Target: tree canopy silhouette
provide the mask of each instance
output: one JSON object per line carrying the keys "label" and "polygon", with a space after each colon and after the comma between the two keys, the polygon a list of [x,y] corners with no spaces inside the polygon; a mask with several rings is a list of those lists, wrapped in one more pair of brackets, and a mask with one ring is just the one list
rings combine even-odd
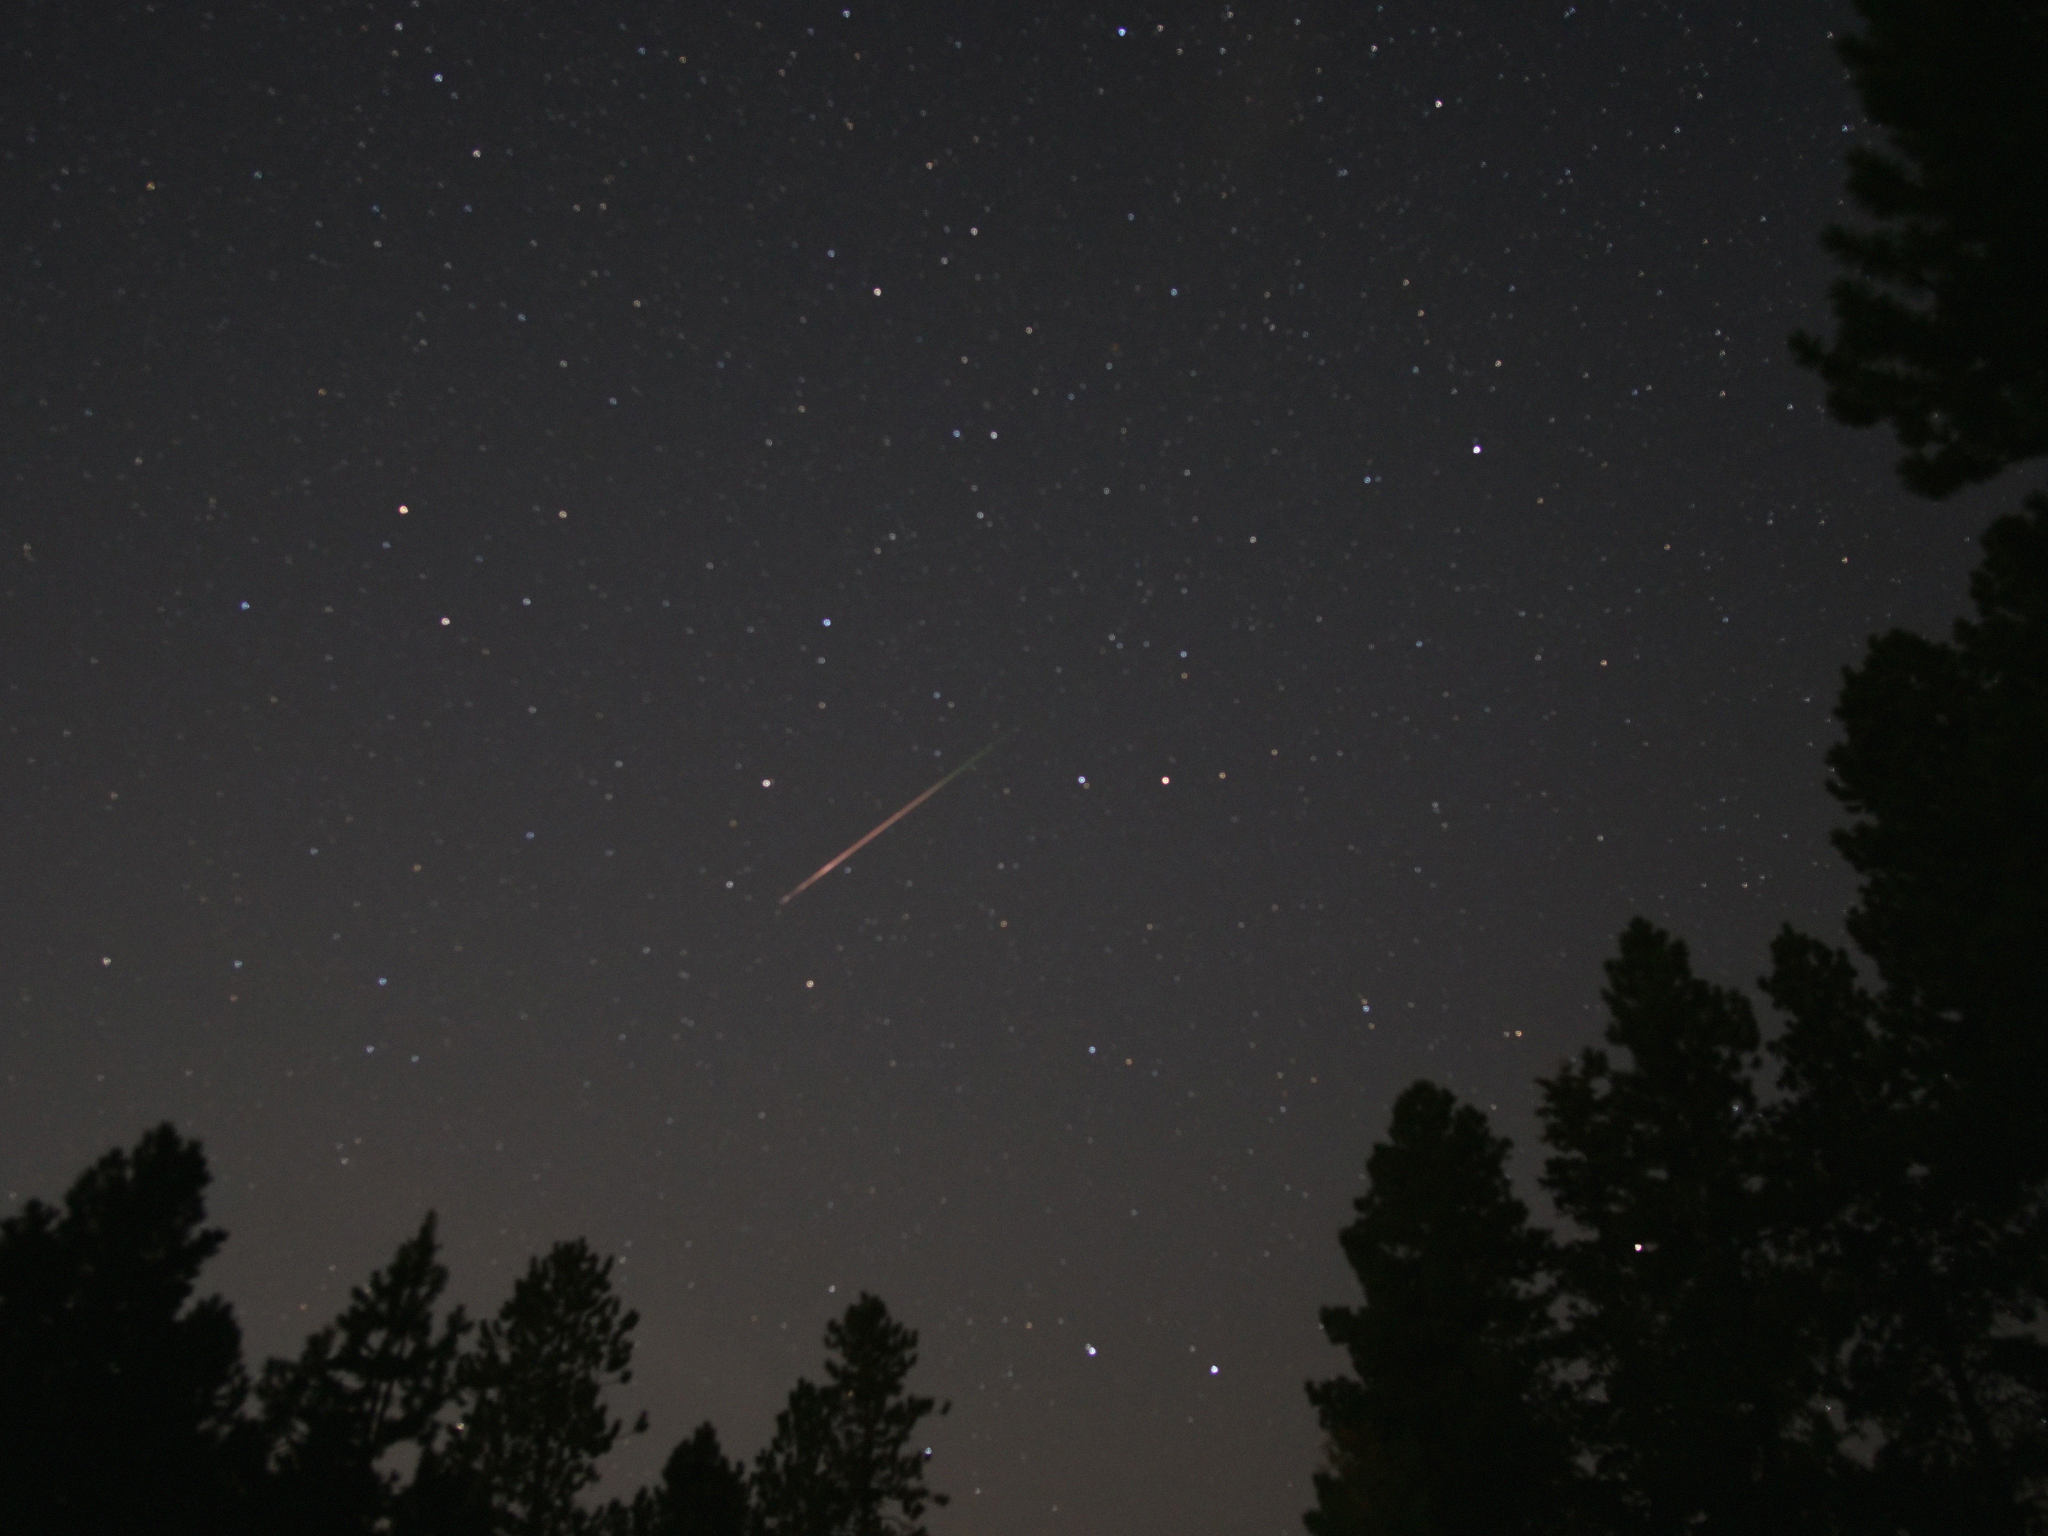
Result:
{"label": "tree canopy silhouette", "polygon": [[921,1518],[927,1505],[944,1506],[948,1496],[929,1491],[924,1483],[925,1455],[911,1443],[918,1424],[937,1407],[933,1399],[909,1393],[905,1383],[916,1362],[917,1333],[894,1321],[881,1299],[864,1292],[824,1333],[828,1354],[823,1385],[800,1378],[776,1420],[774,1437],[757,1458],[753,1477],[754,1531],[760,1536],[926,1536]]}
{"label": "tree canopy silhouette", "polygon": [[[1401,1098],[1345,1243],[1367,1305],[1324,1314],[1331,1339],[1349,1349],[1357,1377],[1312,1387],[1331,1460],[1306,1521],[1315,1536],[1473,1529],[1461,1481],[1476,1423],[1562,1423],[1578,1470],[1560,1504],[1533,1498],[1512,1520],[1594,1531],[1880,1530],[1895,1536],[2048,1531],[2048,1201],[2048,988],[2035,954],[2048,925],[2048,496],[2036,495],[1988,530],[1968,616],[1945,642],[1894,631],[1845,674],[1829,787],[1851,815],[1834,840],[1860,881],[1847,926],[1856,954],[1786,928],[1762,986],[1782,1026],[1767,1040],[1746,998],[1695,976],[1684,944],[1639,919],[1607,967],[1607,1038],[1541,1083],[1546,1187],[1566,1228],[1538,1272],[1509,1263],[1523,1228],[1476,1118],[1461,1134],[1443,1091],[1419,1084]],[[1547,1287],[1560,1325],[1551,1371],[1489,1376],[1445,1367],[1487,1337],[1474,1296],[1504,1304]]]}
{"label": "tree canopy silhouette", "polygon": [[1869,987],[1848,955],[1789,929],[1778,940],[1766,989],[1788,1021],[1774,1052],[1781,1064],[1780,1140],[1805,1158],[1800,1246],[1810,1267],[1831,1272],[1855,1323],[1831,1369],[1831,1389],[1879,1443],[1870,1498],[1893,1511],[1917,1511],[1907,1529],[1938,1531],[1961,1516],[1980,1531],[2023,1530],[2048,1475],[2048,1352],[2038,1329],[2048,1305],[2048,1129],[2039,1108],[2048,1085],[2048,995],[2035,956],[2048,924],[2048,608],[2048,499],[2032,496],[2023,513],[1993,523],[1972,589],[1975,611],[1944,644],[1899,631],[1879,638],[1846,680],[1838,710],[1844,738],[1830,755],[1831,789],[1854,816],[1835,841],[1861,879],[1848,930],[1877,975]]}
{"label": "tree canopy silhouette", "polygon": [[1836,325],[1832,342],[1801,333],[1792,340],[1795,356],[1827,382],[1829,410],[1854,426],[1888,423],[1907,452],[1899,468],[1909,487],[1936,498],[2048,450],[2048,89],[2048,4],[2041,0],[1854,0],[1865,27],[1838,43],[1868,118],[1886,132],[1885,149],[1858,148],[1849,155],[1848,193],[1872,227],[1830,226],[1822,242],[1846,271],[1830,290]]}
{"label": "tree canopy silhouette", "polygon": [[1695,977],[1685,944],[1639,918],[1628,926],[1607,969],[1605,1049],[1589,1048],[1540,1085],[1544,1139],[1551,1149],[1541,1180],[1572,1229],[1560,1253],[1569,1349],[1584,1386],[1576,1413],[1579,1449],[1591,1462],[1597,1523],[1611,1529],[1789,1532],[1813,1529],[1837,1439],[1820,1406],[1817,1326],[1793,1278],[1779,1266],[1771,1238],[1775,1205],[1755,1089],[1761,1035],[1747,999]]}
{"label": "tree canopy silhouette", "polygon": [[708,1420],[673,1448],[654,1487],[640,1490],[629,1504],[615,1500],[604,1512],[603,1532],[608,1536],[746,1536],[750,1512],[748,1481],[744,1467],[725,1458],[715,1427]]}
{"label": "tree canopy silhouette", "polygon": [[72,1184],[59,1211],[36,1199],[0,1224],[0,1492],[11,1526],[41,1532],[151,1531],[208,1533],[238,1530],[250,1482],[260,1471],[260,1444],[239,1412],[246,1392],[238,1325],[221,1298],[192,1299],[199,1270],[220,1248],[225,1233],[205,1225],[204,1192],[210,1179],[201,1148],[166,1124],[147,1132],[131,1151],[109,1151]]}
{"label": "tree canopy silhouette", "polygon": [[601,1259],[581,1239],[557,1243],[531,1263],[497,1314],[478,1328],[476,1343],[457,1369],[457,1399],[461,1416],[449,1441],[446,1462],[485,1492],[494,1513],[494,1529],[506,1536],[558,1536],[574,1529],[580,1516],[576,1497],[598,1479],[597,1460],[611,1449],[625,1426],[604,1403],[605,1385],[631,1381],[632,1332],[638,1315],[625,1309],[610,1284],[611,1259]]}
{"label": "tree canopy silhouette", "polygon": [[[1838,1345],[1826,1361],[1829,1387],[1871,1452],[1853,1517],[1904,1531],[2014,1532],[2048,1527],[2048,1272],[2048,1126],[2039,1109],[2048,1081],[2048,992],[2036,956],[2048,911],[2048,500],[2037,493],[1989,528],[1971,592],[1975,613],[1944,643],[1898,631],[1878,638],[1844,681],[1830,788],[1853,818],[1834,838],[1860,880],[1847,928],[1875,980],[1847,953],[1788,929],[1778,939],[1765,989],[1787,1021],[1774,1046],[1783,1097],[1772,1113],[1792,1211],[1784,1253],[1814,1279]],[[1936,497],[2048,448],[2048,0],[1856,0],[1866,28],[1841,44],[1868,115],[1888,132],[1889,150],[1851,155],[1850,193],[1878,227],[1825,237],[1851,274],[1835,285],[1836,341],[1794,338],[1795,351],[1826,378],[1835,413],[1860,426],[1888,421],[1909,452],[1900,469],[1911,487]]]}
{"label": "tree canopy silhouette", "polygon": [[2048,928],[2048,672],[2048,498],[2036,494],[2021,514],[1998,519],[1984,535],[1985,558],[1972,579],[1973,617],[1959,622],[1947,644],[1898,630],[1874,640],[1863,665],[1847,673],[1837,712],[1844,737],[1829,755],[1832,791],[1854,818],[1834,841],[1861,879],[1849,933],[1876,966],[1891,1000],[1893,1028],[1921,1035],[1916,1052],[1937,1051],[1959,1136],[1985,1139],[1975,1154],[1981,1176],[2029,1180],[2048,1175],[2048,1128],[2036,1111],[2048,1089],[2048,984],[2035,947]]}
{"label": "tree canopy silhouette", "polygon": [[432,1213],[294,1356],[266,1364],[251,1415],[234,1316],[220,1297],[192,1300],[198,1273],[226,1236],[205,1223],[206,1162],[200,1146],[165,1125],[94,1163],[71,1187],[60,1210],[33,1198],[0,1224],[0,1531],[59,1536],[138,1530],[195,1536],[751,1536],[924,1536],[923,1511],[947,1501],[924,1485],[925,1456],[910,1441],[935,1402],[906,1390],[918,1339],[868,1293],[827,1326],[825,1384],[799,1380],[752,1480],[707,1421],[673,1447],[656,1485],[597,1506],[587,1497],[626,1424],[606,1403],[607,1390],[629,1383],[636,1318],[612,1288],[612,1263],[580,1240],[557,1243],[529,1264],[496,1314],[473,1328],[462,1309],[439,1310],[448,1282]]}
{"label": "tree canopy silhouette", "polygon": [[389,1460],[403,1446],[431,1466],[440,1444],[468,1322],[459,1307],[436,1324],[435,1310],[449,1276],[437,1258],[436,1221],[431,1212],[385,1268],[351,1291],[349,1303],[335,1322],[311,1335],[294,1361],[272,1360],[257,1387],[274,1471],[266,1503],[270,1520],[308,1536],[346,1536],[374,1531],[392,1518],[401,1498],[401,1472]]}
{"label": "tree canopy silhouette", "polygon": [[1304,1519],[1313,1536],[1515,1536],[1556,1530],[1572,1471],[1550,1375],[1555,1331],[1549,1315],[1549,1238],[1529,1224],[1527,1207],[1512,1193],[1505,1166],[1509,1143],[1491,1134],[1483,1114],[1434,1084],[1418,1081],[1396,1100],[1387,1137],[1369,1154],[1367,1190],[1339,1239],[1363,1294],[1363,1307],[1327,1307],[1320,1317],[1328,1338],[1347,1351],[1353,1375],[1310,1384],[1309,1395],[1326,1436],[1328,1466],[1314,1477],[1318,1504]]}

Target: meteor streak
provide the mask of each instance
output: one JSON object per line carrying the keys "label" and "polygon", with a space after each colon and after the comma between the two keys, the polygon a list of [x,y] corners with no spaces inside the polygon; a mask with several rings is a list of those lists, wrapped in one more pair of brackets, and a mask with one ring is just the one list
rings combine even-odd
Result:
{"label": "meteor streak", "polygon": [[786,905],[820,879],[845,862],[869,843],[973,766],[1000,744],[1002,737],[983,748],[916,797],[780,898],[778,905]]}

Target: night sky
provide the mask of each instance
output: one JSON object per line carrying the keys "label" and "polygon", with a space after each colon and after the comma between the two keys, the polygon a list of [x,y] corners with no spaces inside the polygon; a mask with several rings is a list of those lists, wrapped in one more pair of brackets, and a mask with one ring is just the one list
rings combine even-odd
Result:
{"label": "night sky", "polygon": [[[293,1350],[433,1207],[461,1300],[487,1309],[548,1241],[588,1235],[642,1315],[637,1377],[616,1406],[654,1416],[607,1486],[630,1488],[702,1417],[750,1456],[830,1318],[867,1288],[924,1335],[916,1384],[955,1405],[931,1431],[937,1534],[1293,1532],[1318,1450],[1301,1382],[1339,1370],[1315,1311],[1353,1296],[1335,1240],[1392,1095],[1425,1074],[1492,1110],[1531,1168],[1532,1080],[1598,1034],[1600,964],[1634,913],[1682,932],[1708,976],[1747,985],[1782,920],[1833,935],[1850,894],[1822,778],[1839,671],[1881,627],[1946,625],[1999,492],[1933,508],[1897,487],[1889,441],[1831,423],[1784,337],[1829,326],[1820,226],[1843,215],[1841,153],[1863,130],[1829,39],[1847,5],[1751,0],[1132,6],[437,3],[91,5],[28,0],[4,23],[4,454],[0,454],[0,1187],[11,1210],[166,1117],[206,1143],[228,1247],[207,1278],[236,1303],[252,1360]],[[991,742],[990,754],[793,902],[784,891]]]}

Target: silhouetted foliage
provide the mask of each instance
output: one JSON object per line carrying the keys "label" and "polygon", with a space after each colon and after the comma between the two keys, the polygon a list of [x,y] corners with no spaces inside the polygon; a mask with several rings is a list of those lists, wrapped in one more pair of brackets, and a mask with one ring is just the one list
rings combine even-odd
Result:
{"label": "silhouetted foliage", "polygon": [[1353,1376],[1310,1384],[1309,1395],[1327,1438],[1328,1466],[1314,1477],[1318,1504],[1304,1519],[1313,1536],[1510,1536],[1558,1530],[1572,1472],[1550,1372],[1554,1336],[1546,1292],[1551,1245],[1511,1190],[1504,1166],[1510,1143],[1491,1134],[1483,1114],[1436,1085],[1419,1081],[1397,1098],[1388,1135],[1369,1155],[1367,1192],[1354,1203],[1357,1216],[1340,1238],[1364,1297],[1362,1308],[1327,1307],[1320,1316],[1328,1338],[1348,1352]]}
{"label": "silhouetted foliage", "polygon": [[100,1160],[74,1183],[60,1211],[34,1199],[0,1224],[0,1531],[39,1536],[97,1536],[133,1530],[184,1536],[751,1536],[923,1536],[922,1512],[947,1500],[924,1486],[925,1452],[909,1443],[935,1402],[906,1391],[918,1338],[867,1293],[827,1326],[825,1384],[799,1380],[759,1462],[760,1510],[742,1464],[728,1459],[708,1421],[674,1447],[656,1485],[593,1509],[581,1501],[626,1425],[606,1407],[606,1388],[631,1381],[633,1314],[612,1290],[611,1265],[580,1240],[558,1243],[531,1263],[495,1316],[473,1329],[460,1308],[436,1316],[447,1282],[432,1213],[293,1359],[267,1363],[250,1417],[237,1326],[221,1299],[191,1300],[197,1273],[225,1239],[203,1223],[207,1168],[199,1147],[165,1125]]}
{"label": "silhouetted foliage", "polygon": [[205,1227],[204,1191],[210,1180],[201,1148],[165,1124],[143,1135],[132,1152],[110,1151],[71,1185],[60,1211],[34,1199],[0,1225],[0,1500],[11,1528],[50,1533],[135,1531],[213,1533],[240,1529],[251,1482],[260,1471],[260,1446],[238,1412],[246,1391],[233,1312],[220,1297],[191,1300],[198,1272],[225,1240],[221,1230]]}
{"label": "silhouetted foliage", "polygon": [[[2048,924],[2048,497],[1989,529],[1970,615],[1945,643],[1897,632],[1879,638],[1844,681],[1830,787],[1853,818],[1835,839],[1861,882],[1847,926],[1862,959],[1789,929],[1777,937],[1764,989],[1784,1024],[1767,1047],[1746,999],[1694,977],[1684,945],[1638,920],[1608,967],[1608,1037],[1542,1084],[1547,1187],[1568,1230],[1556,1257],[1561,1378],[1578,1388],[1566,1420],[1584,1477],[1569,1517],[1589,1531],[1877,1531],[1889,1536],[2023,1536],[2048,1530],[2048,1114],[2048,982],[2035,954]],[[1423,1450],[1389,1454],[1390,1435],[1361,1406],[1362,1383],[1403,1379],[1357,1340],[1402,1337],[1414,1304],[1369,1281],[1364,1311],[1340,1316],[1361,1380],[1317,1388],[1335,1471],[1319,1481],[1313,1532],[1441,1528],[1427,1499],[1400,1497],[1425,1466],[1454,1464],[1468,1440],[1455,1414],[1429,1419],[1424,1389],[1397,1393],[1383,1421],[1428,1438]],[[1403,1202],[1391,1152],[1417,1102],[1410,1090],[1345,1245],[1351,1258],[1418,1266],[1444,1239],[1391,1221]],[[1523,1390],[1532,1415],[1555,1401],[1535,1376]],[[1774,1094],[1756,1090],[1766,1058],[1778,1069]],[[1459,1410],[1477,1413],[1485,1396],[1466,1387]]]}
{"label": "silhouetted foliage", "polygon": [[852,1529],[852,1501],[838,1472],[835,1405],[825,1388],[802,1378],[791,1390],[785,1407],[777,1416],[773,1441],[757,1457],[752,1479],[754,1531],[761,1536],[796,1536],[813,1530],[831,1535]]}
{"label": "silhouetted foliage", "polygon": [[[1834,1342],[1827,1377],[1856,1435],[1872,1447],[1866,1476],[1853,1477],[1852,1520],[1909,1533],[2048,1530],[2048,1169],[2048,986],[2036,955],[2048,920],[2048,498],[1991,526],[1971,591],[1976,611],[1945,644],[1898,631],[1878,638],[1844,683],[1830,787],[1854,818],[1834,839],[1861,879],[1848,931],[1877,974],[1869,986],[1847,954],[1787,929],[1764,987],[1788,1022],[1774,1048],[1784,1099],[1772,1112],[1787,1192],[1796,1210],[1785,1252],[1808,1276]],[[1826,237],[1852,273],[1833,289],[1839,330],[1833,348],[1799,337],[1794,348],[1829,381],[1831,408],[1854,424],[1888,421],[1911,452],[1901,468],[1911,486],[1934,496],[2048,450],[2048,10],[2044,0],[1856,0],[1867,29],[1842,45],[1869,115],[1890,132],[1891,154],[1852,156],[1850,192],[1880,228]]]}
{"label": "silhouetted foliage", "polygon": [[638,1315],[625,1310],[610,1286],[611,1259],[599,1259],[581,1239],[558,1243],[531,1263],[496,1316],[479,1326],[475,1345],[456,1369],[460,1420],[435,1471],[453,1480],[465,1477],[486,1494],[493,1513],[493,1530],[505,1536],[560,1536],[578,1529],[585,1518],[576,1497],[598,1479],[597,1460],[611,1449],[625,1425],[610,1413],[603,1398],[606,1382],[630,1382],[631,1336]]}
{"label": "silhouetted foliage", "polygon": [[411,1447],[417,1462],[435,1455],[468,1322],[459,1307],[436,1327],[435,1309],[449,1276],[436,1257],[435,1218],[430,1213],[387,1266],[351,1292],[349,1305],[333,1323],[310,1336],[296,1361],[270,1361],[258,1386],[274,1471],[267,1502],[272,1522],[308,1536],[375,1531],[391,1517],[399,1498],[402,1473],[387,1460],[400,1447]]}
{"label": "silhouetted foliage", "polygon": [[2041,0],[1854,0],[1865,27],[1838,44],[1869,119],[1887,133],[1888,149],[1851,151],[1847,190],[1874,228],[1830,227],[1823,243],[1847,271],[1830,289],[1837,331],[1831,344],[1805,334],[1793,338],[1794,355],[1826,380],[1830,411],[1853,425],[1889,423],[1907,452],[1899,468],[1911,488],[1934,497],[1989,477],[2010,463],[2048,451],[2048,89],[2048,4]]}
{"label": "silhouetted foliage", "polygon": [[1833,1371],[1833,1390],[1879,1444],[1869,1496],[1906,1530],[2021,1530],[2048,1474],[2048,1352],[2039,1335],[2048,1289],[2048,1127],[2039,1108],[2048,1085],[2048,996],[2035,953],[2048,921],[2048,587],[2048,501],[2035,496],[2024,514],[1994,522],[1972,590],[1977,613],[1945,645],[1896,631],[1873,642],[1863,666],[1849,672],[1838,711],[1845,739],[1830,755],[1834,791],[1856,818],[1835,840],[1862,880],[1848,929],[1877,972],[1878,988],[1866,990],[1847,956],[1789,930],[1779,939],[1766,989],[1788,1020],[1780,1042],[1782,1141],[1808,1159],[1801,1191],[1806,1260],[1816,1272],[1834,1272],[1851,1325]]}
{"label": "silhouetted foliage", "polygon": [[948,1497],[928,1491],[924,1482],[925,1455],[911,1444],[918,1423],[934,1411],[934,1399],[908,1393],[905,1383],[916,1362],[917,1333],[895,1322],[881,1299],[865,1293],[826,1329],[826,1381],[822,1386],[800,1378],[777,1417],[774,1438],[757,1458],[752,1482],[754,1530],[761,1536],[925,1536],[921,1518],[927,1504],[944,1506]]}
{"label": "silhouetted foliage", "polygon": [[1785,1097],[1771,1112],[1799,1221],[1788,1230],[1784,1257],[1810,1277],[1818,1317],[1832,1345],[1823,1358],[1827,1392],[1841,1403],[1849,1432],[1868,1444],[1868,1457],[1844,1469],[1842,1507],[1851,1530],[1882,1518],[1884,1530],[1920,1536],[1961,1529],[1989,1533],[2026,1531],[2023,1450],[2030,1441],[2038,1464],[2041,1413],[2040,1345],[2011,1326],[2039,1315],[2039,1259],[2018,1253],[1957,1179],[1918,1160],[1915,1148],[1925,1146],[1922,1083],[1881,999],[1862,988],[1848,955],[1788,929],[1776,942],[1766,989],[1789,1023],[1774,1047]]}
{"label": "silhouetted foliage", "polygon": [[636,1494],[630,1505],[616,1500],[604,1510],[604,1536],[745,1536],[749,1520],[749,1494],[745,1468],[724,1456],[715,1427],[706,1421],[672,1450],[665,1463],[659,1483]]}
{"label": "silhouetted foliage", "polygon": [[2036,948],[2048,930],[2048,528],[2048,497],[2034,495],[2021,515],[1998,519],[1984,536],[1985,557],[1971,584],[1976,616],[1958,624],[1947,645],[1897,630],[1874,641],[1863,666],[1848,672],[1837,711],[1845,737],[1830,754],[1831,789],[1855,818],[1834,841],[1862,880],[1848,930],[1885,982],[1893,1033],[1918,1032],[1912,1051],[1936,1055],[1957,1155],[1976,1165],[1975,1177],[2021,1183],[2048,1175],[2048,1122],[2038,1111],[2048,1084],[2048,977]]}
{"label": "silhouetted foliage", "polygon": [[1595,1470],[1593,1517],[1606,1530],[1812,1531],[1835,1457],[1835,1436],[1821,1408],[1817,1321],[1795,1278],[1778,1263],[1771,1232],[1777,1212],[1754,1088],[1761,1039],[1747,1000],[1695,977],[1685,945],[1640,919],[1628,926],[1607,969],[1608,1050],[1590,1048],[1541,1085],[1544,1138],[1552,1149],[1542,1178],[1560,1213],[1576,1230],[1561,1251],[1569,1350],[1588,1388],[1580,1400],[1579,1443]]}

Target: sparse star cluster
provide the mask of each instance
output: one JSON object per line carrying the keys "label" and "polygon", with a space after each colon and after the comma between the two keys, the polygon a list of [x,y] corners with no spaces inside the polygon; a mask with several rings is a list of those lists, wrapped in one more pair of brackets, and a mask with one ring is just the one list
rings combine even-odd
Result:
{"label": "sparse star cluster", "polygon": [[1193,1533],[1296,1530],[1318,1443],[1300,1382],[1332,1368],[1315,1316],[1346,1284],[1334,1240],[1390,1098],[1424,1074],[1522,1124],[1531,1074],[1593,1035],[1600,959],[1635,912],[1692,934],[1705,969],[1745,978],[1781,919],[1827,932],[1846,889],[1826,848],[1820,708],[1853,646],[1892,623],[1942,624],[1974,547],[1892,489],[1882,448],[1829,426],[1782,338],[1820,315],[1847,100],[1820,17],[1720,2],[1686,12],[1445,6],[907,11],[879,7],[445,6],[345,0],[324,8],[30,7],[7,128],[8,537],[0,554],[0,800],[10,869],[0,1081],[9,1198],[52,1192],[93,1155],[166,1117],[206,1141],[229,1247],[214,1269],[256,1356],[293,1347],[430,1207],[476,1307],[550,1239],[588,1235],[648,1324],[633,1386],[656,1428],[614,1458],[627,1484],[700,1418],[751,1450],[840,1291],[874,1290],[923,1335],[922,1383],[956,1407],[931,1433],[938,1536],[1171,1526]]}

